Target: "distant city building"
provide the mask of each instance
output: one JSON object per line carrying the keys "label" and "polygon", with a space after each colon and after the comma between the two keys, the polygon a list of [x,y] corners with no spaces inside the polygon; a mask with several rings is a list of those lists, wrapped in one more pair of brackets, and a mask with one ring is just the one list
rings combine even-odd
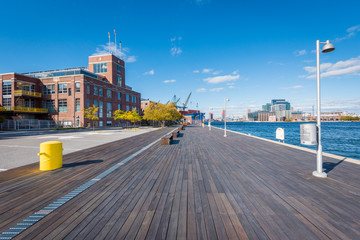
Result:
{"label": "distant city building", "polygon": [[258,121],[269,121],[269,117],[271,116],[275,116],[275,113],[273,112],[263,111],[259,111],[258,114]]}
{"label": "distant city building", "polygon": [[262,105],[262,111],[248,112],[247,111],[248,120],[251,121],[269,121],[273,122],[278,121],[284,121],[287,119],[295,119],[298,121],[303,120],[303,113],[301,112],[294,112],[293,114],[293,110],[289,102],[284,99],[274,99],[270,101],[272,102],[271,103],[267,103],[264,105]]}
{"label": "distant city building", "polygon": [[120,109],[124,111],[130,111],[135,108],[140,112],[140,102],[141,96],[139,92],[133,91],[131,87],[127,86],[125,80],[125,62],[112,54],[107,54],[100,56],[89,56],[89,67],[83,67],[60,70],[45,71],[20,74],[14,73],[0,74],[0,111],[9,119],[36,119],[53,120],[62,125],[73,126],[77,127],[89,125],[90,121],[83,116],[82,109],[87,108],[93,105],[99,107],[98,116],[99,117],[98,126],[114,126],[119,122],[112,118],[115,110]]}
{"label": "distant city building", "polygon": [[304,120],[304,116],[303,112],[292,112],[291,115],[292,120],[295,121],[299,121]]}
{"label": "distant city building", "polygon": [[268,103],[264,105],[263,104],[262,109],[264,111],[271,112],[271,106],[273,106],[269,103]]}

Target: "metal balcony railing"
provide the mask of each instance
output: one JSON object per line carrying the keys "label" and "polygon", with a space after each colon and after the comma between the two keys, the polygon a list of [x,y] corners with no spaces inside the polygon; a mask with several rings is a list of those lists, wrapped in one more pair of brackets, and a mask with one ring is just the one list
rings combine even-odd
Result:
{"label": "metal balcony railing", "polygon": [[38,92],[34,92],[22,90],[15,90],[14,93],[15,96],[26,96],[39,97],[39,99],[42,95],[42,94]]}
{"label": "metal balcony railing", "polygon": [[37,113],[48,113],[48,109],[44,108],[35,108],[27,107],[11,106],[7,106],[3,107],[0,107],[0,111],[9,111],[20,112]]}

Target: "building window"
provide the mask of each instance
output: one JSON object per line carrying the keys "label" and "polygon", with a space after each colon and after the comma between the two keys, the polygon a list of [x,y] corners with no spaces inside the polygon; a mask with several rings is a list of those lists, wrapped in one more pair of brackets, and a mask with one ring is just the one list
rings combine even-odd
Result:
{"label": "building window", "polygon": [[121,79],[121,75],[118,74],[117,77],[117,86],[121,87],[122,86]]}
{"label": "building window", "polygon": [[53,94],[55,93],[55,84],[47,84],[43,86],[43,93],[44,95]]}
{"label": "building window", "polygon": [[67,93],[67,84],[65,83],[59,83],[58,86],[58,93]]}
{"label": "building window", "polygon": [[130,111],[130,108],[127,104],[126,107],[126,111]]}
{"label": "building window", "polygon": [[107,72],[107,63],[99,63],[97,64],[93,64],[94,68],[94,73],[100,73]]}
{"label": "building window", "polygon": [[76,82],[75,84],[76,92],[80,92],[80,82]]}
{"label": "building window", "polygon": [[94,95],[98,95],[98,87],[96,86],[94,86]]}
{"label": "building window", "polygon": [[117,65],[117,72],[121,73],[121,66],[119,65]]}
{"label": "building window", "polygon": [[87,108],[91,107],[90,106],[90,99],[87,99]]}
{"label": "building window", "polygon": [[5,95],[11,95],[11,81],[7,81],[9,82],[3,82],[2,89],[2,94]]}
{"label": "building window", "polygon": [[110,102],[107,102],[107,118],[113,117],[112,116],[112,108],[111,110],[112,107]]}
{"label": "building window", "polygon": [[62,112],[67,112],[67,99],[59,99],[58,102],[58,108],[59,110],[57,111]]}
{"label": "building window", "polygon": [[55,100],[46,100],[44,101],[43,102],[43,108],[49,109],[48,110],[48,112],[51,113],[55,112]]}
{"label": "building window", "polygon": [[130,100],[130,95],[128,94],[126,94],[126,101],[129,102]]}
{"label": "building window", "polygon": [[87,94],[90,94],[90,85],[91,84],[87,83]]}
{"label": "building window", "polygon": [[76,112],[80,112],[81,111],[80,108],[80,100],[78,97],[76,100]]}
{"label": "building window", "polygon": [[102,118],[103,116],[103,102],[101,101],[99,101],[99,117]]}
{"label": "building window", "polygon": [[64,126],[68,126],[71,127],[72,125],[72,121],[64,121],[62,125]]}
{"label": "building window", "polygon": [[71,96],[71,88],[68,88],[68,96]]}
{"label": "building window", "polygon": [[121,100],[121,92],[118,92],[118,100]]}
{"label": "building window", "polygon": [[11,97],[7,97],[9,98],[3,98],[3,107],[7,108],[5,107],[11,107]]}
{"label": "building window", "polygon": [[118,104],[118,110],[121,110],[121,104]]}
{"label": "building window", "polygon": [[111,98],[111,89],[107,89],[106,88],[107,98]]}
{"label": "building window", "polygon": [[103,96],[103,89],[100,85],[99,88],[99,96]]}

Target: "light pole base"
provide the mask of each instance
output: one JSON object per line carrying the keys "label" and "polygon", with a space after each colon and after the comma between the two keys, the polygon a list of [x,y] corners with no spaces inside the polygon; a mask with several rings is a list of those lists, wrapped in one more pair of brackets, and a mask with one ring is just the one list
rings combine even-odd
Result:
{"label": "light pole base", "polygon": [[317,171],[313,171],[312,175],[316,177],[322,178],[326,178],[327,176],[328,175],[324,172],[318,173]]}

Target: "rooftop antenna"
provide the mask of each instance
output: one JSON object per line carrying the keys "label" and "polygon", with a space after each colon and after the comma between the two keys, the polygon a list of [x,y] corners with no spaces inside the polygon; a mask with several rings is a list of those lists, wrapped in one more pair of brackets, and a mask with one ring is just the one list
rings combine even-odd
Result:
{"label": "rooftop antenna", "polygon": [[122,53],[121,50],[121,40],[120,42],[120,60],[121,58]]}
{"label": "rooftop antenna", "polygon": [[115,55],[116,53],[117,48],[116,41],[117,43],[116,38],[116,32],[114,28],[115,41]]}
{"label": "rooftop antenna", "polygon": [[110,32],[108,32],[109,44],[109,51],[111,54],[110,41]]}

